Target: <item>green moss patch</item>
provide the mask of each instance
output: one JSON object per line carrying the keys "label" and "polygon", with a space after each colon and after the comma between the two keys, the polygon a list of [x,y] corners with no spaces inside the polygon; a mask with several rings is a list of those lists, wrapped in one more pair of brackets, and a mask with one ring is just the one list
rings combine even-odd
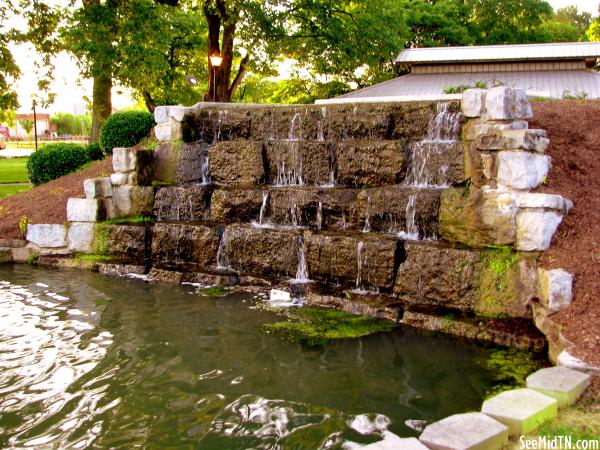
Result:
{"label": "green moss patch", "polygon": [[485,362],[486,369],[489,369],[495,381],[494,386],[487,394],[491,397],[501,392],[526,385],[526,377],[541,368],[547,366],[547,363],[540,355],[525,351],[512,348],[494,350]]}
{"label": "green moss patch", "polygon": [[113,259],[112,257],[104,254],[82,254],[76,256],[76,259],[82,261],[101,262],[105,262],[109,261]]}
{"label": "green moss patch", "polygon": [[102,225],[143,225],[147,224],[151,225],[155,222],[154,218],[145,216],[136,216],[134,217],[130,217],[113,219],[102,222]]}
{"label": "green moss patch", "polygon": [[335,310],[313,307],[304,307],[292,310],[286,310],[285,315],[287,320],[264,325],[264,330],[281,333],[293,340],[312,346],[322,345],[331,340],[360,337],[375,333],[389,331],[397,327],[393,323],[374,319],[363,316],[357,316]]}
{"label": "green moss patch", "polygon": [[202,295],[212,297],[222,297],[226,296],[231,292],[230,288],[223,286],[211,286],[213,287],[199,288],[197,292]]}

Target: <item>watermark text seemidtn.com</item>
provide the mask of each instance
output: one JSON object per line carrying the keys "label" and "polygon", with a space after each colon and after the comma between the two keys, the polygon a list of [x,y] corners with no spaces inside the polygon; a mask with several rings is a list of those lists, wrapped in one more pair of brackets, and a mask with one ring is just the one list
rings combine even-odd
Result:
{"label": "watermark text seemidtn.com", "polygon": [[600,450],[600,439],[575,439],[571,436],[565,435],[551,437],[541,436],[533,438],[526,438],[523,436],[520,437],[520,449],[534,449],[579,450]]}

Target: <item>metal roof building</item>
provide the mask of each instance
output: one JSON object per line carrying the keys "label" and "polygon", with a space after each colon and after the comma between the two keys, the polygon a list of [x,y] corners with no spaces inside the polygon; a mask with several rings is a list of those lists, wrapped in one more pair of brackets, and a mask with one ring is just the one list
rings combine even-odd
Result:
{"label": "metal roof building", "polygon": [[567,43],[482,46],[421,48],[403,50],[395,61],[410,70],[409,74],[328,100],[318,100],[317,103],[330,103],[368,101],[391,101],[420,99],[424,100],[454,98],[458,96],[443,93],[445,88],[462,85],[473,85],[479,81],[483,81],[490,87],[499,84],[525,89],[528,95],[555,98],[562,98],[566,96],[583,96],[596,99],[600,97],[600,73],[592,70],[600,54],[600,42]]}

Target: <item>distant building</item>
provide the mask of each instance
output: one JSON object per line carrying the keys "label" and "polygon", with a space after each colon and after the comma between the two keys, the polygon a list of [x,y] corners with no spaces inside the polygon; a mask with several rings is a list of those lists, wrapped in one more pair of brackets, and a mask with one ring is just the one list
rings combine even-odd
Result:
{"label": "distant building", "polygon": [[450,47],[438,47],[407,49],[401,52],[395,62],[410,70],[409,74],[328,100],[318,100],[317,103],[348,101],[385,101],[419,99],[440,99],[453,97],[444,92],[446,88],[483,82],[489,87],[499,84],[525,89],[528,95],[553,98],[576,97],[580,96],[592,99],[600,99],[600,73],[592,70],[600,56],[600,42],[567,43]]}
{"label": "distant building", "polygon": [[[44,113],[36,113],[37,129],[37,136],[46,136],[55,131],[50,123],[50,114]],[[16,137],[24,138],[28,137],[28,133],[26,131],[23,127],[21,120],[34,120],[33,114],[17,114],[16,117],[15,133]],[[32,128],[31,133],[32,137],[34,132],[34,128]]]}

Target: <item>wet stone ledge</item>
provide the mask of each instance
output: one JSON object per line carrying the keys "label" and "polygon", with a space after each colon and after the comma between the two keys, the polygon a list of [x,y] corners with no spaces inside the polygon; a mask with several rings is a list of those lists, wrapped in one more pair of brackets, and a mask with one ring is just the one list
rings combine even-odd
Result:
{"label": "wet stone ledge", "polygon": [[[200,140],[210,143],[232,140],[249,140],[262,141],[292,139],[297,140],[351,140],[355,139],[384,140],[401,140],[418,141],[427,135],[428,125],[436,110],[436,102],[406,102],[394,104],[331,105],[327,106],[312,105],[300,106],[250,106],[242,108],[225,108],[218,106],[203,106],[190,112],[184,117],[183,134],[185,142]],[[459,111],[460,107],[459,102],[453,102],[450,109]]]}
{"label": "wet stone ledge", "polygon": [[189,264],[204,268],[209,268],[217,266],[217,253],[219,246],[219,228],[200,224],[184,223],[156,223],[153,228],[152,235],[152,257],[153,265],[158,268]]}
{"label": "wet stone ledge", "polygon": [[153,209],[154,216],[160,221],[206,221],[210,219],[210,212],[211,198],[213,187],[194,184],[163,187],[158,189],[155,198]]}

